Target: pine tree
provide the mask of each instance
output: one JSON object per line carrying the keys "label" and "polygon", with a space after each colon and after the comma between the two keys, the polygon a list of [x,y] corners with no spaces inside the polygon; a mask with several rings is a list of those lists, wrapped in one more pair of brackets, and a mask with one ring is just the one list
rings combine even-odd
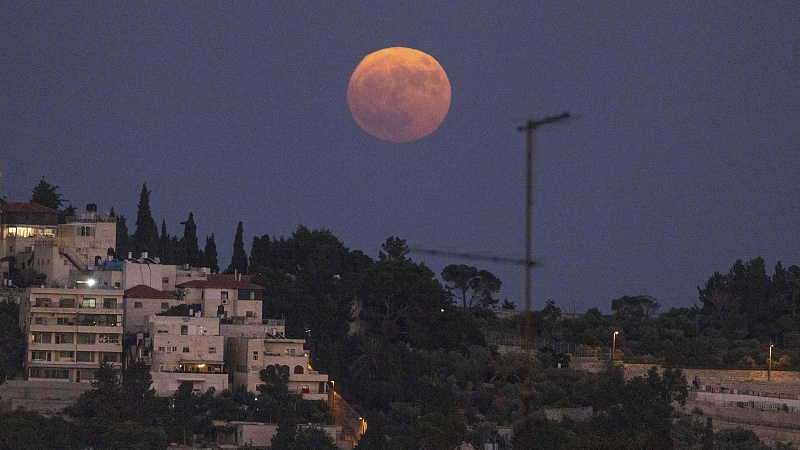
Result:
{"label": "pine tree", "polygon": [[60,186],[56,185],[52,185],[44,180],[43,176],[39,183],[34,187],[30,201],[32,203],[36,203],[55,210],[59,210],[65,201],[62,197],[62,194],[58,192]]}
{"label": "pine tree", "polygon": [[211,236],[206,238],[206,242],[204,252],[204,265],[210,268],[213,273],[219,273],[218,256],[215,241],[214,233],[212,233]]}
{"label": "pine tree", "polygon": [[190,212],[188,219],[184,222],[180,223],[184,225],[184,234],[180,241],[180,254],[182,259],[180,263],[185,264],[189,264],[192,266],[200,266],[199,255],[200,250],[199,249],[197,235],[197,228],[193,218],[193,213]]}
{"label": "pine tree", "polygon": [[242,222],[239,222],[235,236],[233,247],[233,252],[230,264],[227,271],[229,273],[233,273],[236,271],[247,274],[248,268],[248,258],[244,249],[243,232],[243,227]]}
{"label": "pine tree", "polygon": [[151,192],[147,190],[146,182],[144,184],[140,196],[136,224],[136,230],[133,235],[133,245],[134,249],[137,253],[148,252],[150,257],[155,256],[158,252],[158,231],[156,223],[152,216],[150,205],[150,196]]}

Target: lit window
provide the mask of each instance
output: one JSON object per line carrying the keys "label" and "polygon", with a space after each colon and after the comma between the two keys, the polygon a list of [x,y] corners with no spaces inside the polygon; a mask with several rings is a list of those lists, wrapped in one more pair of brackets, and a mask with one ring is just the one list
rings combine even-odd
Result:
{"label": "lit window", "polygon": [[82,299],[81,303],[81,307],[84,308],[95,308],[96,306],[96,299],[90,298],[86,298],[88,299]]}

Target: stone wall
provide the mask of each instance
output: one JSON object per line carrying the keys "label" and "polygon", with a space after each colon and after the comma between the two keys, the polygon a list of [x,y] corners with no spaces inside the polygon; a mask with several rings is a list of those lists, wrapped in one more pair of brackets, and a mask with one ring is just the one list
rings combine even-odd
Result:
{"label": "stone wall", "polygon": [[74,403],[81,394],[92,389],[91,383],[74,383],[54,381],[40,381],[8,380],[0,386],[0,412],[7,412],[21,407],[44,414],[56,414]]}

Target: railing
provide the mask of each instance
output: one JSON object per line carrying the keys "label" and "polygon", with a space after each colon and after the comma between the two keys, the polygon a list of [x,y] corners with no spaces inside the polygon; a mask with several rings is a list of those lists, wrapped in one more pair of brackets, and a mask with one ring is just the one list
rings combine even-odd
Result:
{"label": "railing", "polygon": [[76,254],[69,249],[65,247],[59,247],[59,254],[66,257],[78,270],[84,271],[88,270],[88,261],[82,260],[80,256]]}

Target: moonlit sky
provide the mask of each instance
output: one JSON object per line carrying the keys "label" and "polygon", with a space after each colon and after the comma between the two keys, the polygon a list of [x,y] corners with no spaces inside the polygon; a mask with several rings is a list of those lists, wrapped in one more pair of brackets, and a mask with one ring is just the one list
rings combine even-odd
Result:
{"label": "moonlit sky", "polygon": [[[415,6],[385,2],[314,2],[302,7],[276,2],[0,2],[0,194],[10,201],[27,201],[40,178],[58,185],[65,198],[79,208],[90,202],[127,216],[132,234],[142,182],[152,190],[151,205],[158,227],[164,219],[171,234],[183,235],[182,221],[193,211],[201,240],[214,231],[223,268],[229,264],[236,223],[243,220],[248,254],[253,235],[288,236],[299,224],[330,230],[349,247],[376,257],[382,242],[391,235],[403,237],[413,247],[521,258],[524,254],[525,138],[516,128],[526,120],[569,111],[578,119],[542,128],[536,137],[534,233],[534,309],[540,309],[548,298],[569,312],[596,306],[609,312],[611,300],[624,295],[650,294],[667,307],[697,304],[697,288],[715,271],[726,272],[735,260],[764,256],[771,275],[774,263],[800,264],[800,3],[794,0],[767,2],[499,2],[453,2]],[[378,141],[357,127],[347,107],[346,90],[352,69],[369,53],[391,45],[420,49],[438,59],[452,84],[452,105],[441,127],[426,139],[402,145]],[[465,263],[491,270],[505,282],[500,296],[523,305],[523,267],[412,253],[438,273],[447,263]]]}

